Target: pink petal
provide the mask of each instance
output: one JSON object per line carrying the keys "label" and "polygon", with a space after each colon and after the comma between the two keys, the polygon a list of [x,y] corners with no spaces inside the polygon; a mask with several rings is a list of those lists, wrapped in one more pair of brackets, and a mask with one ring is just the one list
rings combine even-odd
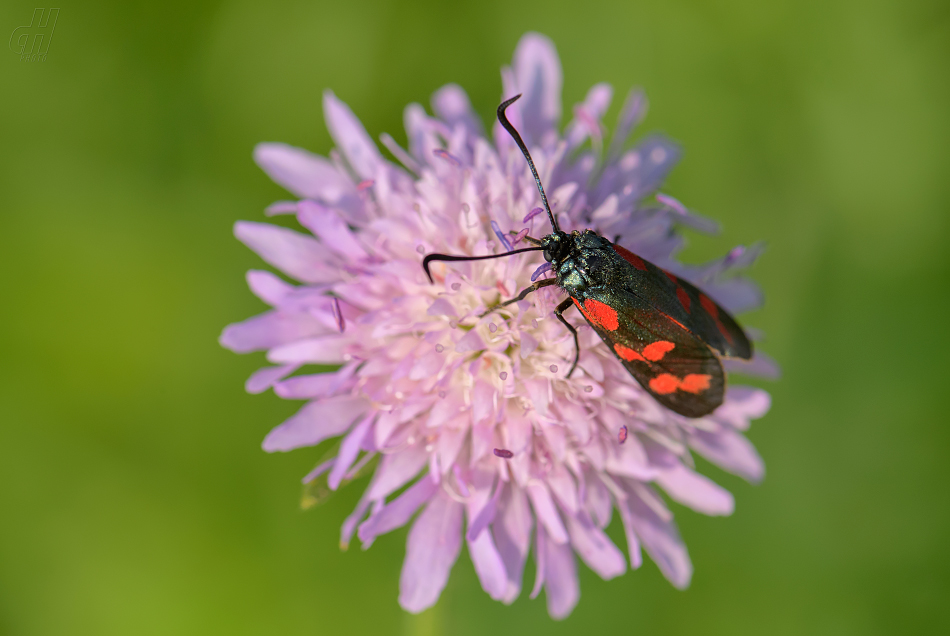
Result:
{"label": "pink petal", "polygon": [[585,563],[602,578],[607,580],[623,574],[626,570],[625,558],[623,554],[601,530],[594,525],[586,524],[567,514],[566,521],[573,548]]}
{"label": "pink petal", "polygon": [[622,522],[627,542],[631,568],[638,569],[642,564],[642,558],[639,541],[634,530],[633,523],[633,518],[628,505],[626,499],[617,499],[617,506]]}
{"label": "pink petal", "polygon": [[518,92],[523,94],[517,105],[520,109],[522,124],[521,133],[528,145],[541,143],[546,134],[555,130],[560,120],[562,77],[561,65],[553,42],[549,38],[537,33],[527,33],[520,40],[515,51],[512,67]]}
{"label": "pink petal", "polygon": [[485,345],[477,330],[472,329],[456,343],[455,350],[459,353],[464,353],[481,350],[485,349]]}
{"label": "pink petal", "polygon": [[689,585],[692,573],[692,567],[687,550],[674,523],[664,521],[636,494],[632,490],[628,490],[627,502],[630,514],[630,521],[637,536],[665,577],[677,588],[684,589]]}
{"label": "pink petal", "polygon": [[438,428],[457,415],[463,405],[460,392],[454,391],[447,394],[446,397],[435,402],[430,411],[428,419],[426,423],[426,427],[432,429]]}
{"label": "pink petal", "polygon": [[731,386],[727,391],[726,397],[722,405],[714,412],[713,418],[738,430],[747,430],[749,426],[749,421],[763,417],[769,410],[771,403],[770,394],[760,389],[743,386]]}
{"label": "pink petal", "polygon": [[249,270],[246,275],[247,282],[252,292],[259,298],[272,306],[278,306],[288,295],[294,291],[295,287],[287,283],[271,272],[262,270]]}
{"label": "pink petal", "polygon": [[345,361],[344,351],[349,341],[337,334],[305,339],[271,349],[267,356],[268,360],[275,363],[282,363],[339,364]]}
{"label": "pink petal", "polygon": [[242,242],[257,253],[263,260],[298,280],[309,283],[325,283],[339,280],[339,272],[325,263],[325,248],[315,239],[286,228],[268,224],[239,221],[234,225],[234,234]]}
{"label": "pink petal", "polygon": [[318,199],[333,203],[347,195],[355,193],[355,188],[348,177],[340,173],[330,161],[299,148],[280,143],[260,143],[254,149],[254,160],[274,181],[299,197],[306,197]]}
{"label": "pink petal", "polygon": [[610,104],[612,97],[613,89],[609,84],[599,83],[590,88],[583,103],[578,105],[574,111],[584,110],[569,124],[565,137],[570,148],[575,148],[592,134],[591,125],[599,126],[600,121]]}
{"label": "pink petal", "polygon": [[251,394],[258,394],[264,392],[287,375],[294,372],[298,367],[298,365],[284,365],[275,367],[266,367],[258,370],[249,378],[245,384],[245,390]]}
{"label": "pink petal", "polygon": [[453,128],[458,124],[463,125],[472,137],[482,136],[483,132],[482,123],[474,112],[466,92],[459,86],[455,84],[449,84],[439,89],[432,97],[432,106],[435,114]]}
{"label": "pink petal", "polygon": [[533,430],[531,420],[522,415],[520,409],[514,412],[509,411],[507,415],[505,424],[508,435],[506,448],[517,455],[527,450],[532,440]]}
{"label": "pink petal", "polygon": [[333,210],[311,201],[301,201],[298,206],[298,219],[300,223],[318,237],[325,248],[349,260],[356,260],[367,257],[366,251],[343,219]]}
{"label": "pink petal", "polygon": [[484,590],[495,600],[502,600],[508,591],[508,581],[505,566],[495,546],[490,533],[482,531],[475,540],[468,540],[468,549],[477,575]]}
{"label": "pink petal", "polygon": [[764,464],[754,447],[742,434],[727,428],[723,428],[717,432],[694,430],[689,437],[689,445],[708,460],[727,471],[740,476],[753,483],[758,483],[764,477]]}
{"label": "pink petal", "polygon": [[[275,310],[226,326],[219,339],[221,345],[238,353],[243,353],[268,349],[320,334],[327,333],[327,329],[309,315],[303,314],[290,314]],[[287,361],[274,360],[278,362],[291,362]]]}
{"label": "pink petal", "polygon": [[693,471],[678,462],[674,467],[663,470],[657,476],[656,481],[672,499],[703,514],[728,516],[734,512],[734,498],[730,493],[704,476]]}
{"label": "pink petal", "polygon": [[355,509],[345,520],[341,528],[341,533],[340,546],[342,550],[346,550],[357,526],[364,517],[372,502],[367,496],[365,490]]}
{"label": "pink petal", "polygon": [[550,382],[544,379],[538,379],[534,380],[525,380],[523,384],[537,413],[541,415],[548,415]]}
{"label": "pink petal", "polygon": [[579,600],[580,594],[579,583],[573,551],[569,545],[556,543],[550,540],[545,540],[542,547],[545,553],[544,579],[547,604],[549,615],[556,620],[562,620],[570,614]]}
{"label": "pink petal", "polygon": [[493,521],[491,530],[496,546],[505,566],[509,583],[508,592],[503,600],[506,604],[513,602],[520,593],[524,568],[530,544],[530,535],[533,525],[533,517],[524,491],[509,484],[504,486],[498,505],[498,511]]}
{"label": "pink petal", "polygon": [[635,126],[641,122],[647,110],[646,99],[641,89],[633,88],[629,91],[618,117],[618,123],[611,141],[609,156],[614,157],[618,156]]}
{"label": "pink petal", "polygon": [[336,490],[359,454],[363,440],[374,420],[375,415],[371,414],[360,421],[347,435],[342,442],[333,468],[328,477],[328,485],[331,490]]}
{"label": "pink petal", "polygon": [[[461,449],[466,437],[468,430],[467,426],[458,425],[454,426],[449,425],[442,428],[439,433],[439,438],[437,442],[437,451],[439,458],[439,464],[442,474],[446,474],[452,467]],[[457,420],[457,424],[468,420],[467,417],[463,416]]]}
{"label": "pink petal", "polygon": [[435,604],[446,584],[452,567],[457,559],[461,546],[463,506],[452,500],[440,490],[416,520],[409,534],[405,559],[401,573],[399,603],[406,611],[418,613]]}
{"label": "pink petal", "polygon": [[416,361],[409,373],[409,380],[420,380],[435,377],[442,368],[446,360],[445,354],[433,350]]}
{"label": "pink petal", "polygon": [[[499,479],[499,483],[495,485],[495,490],[491,497],[475,511],[473,518],[469,522],[469,527],[466,536],[469,541],[476,539],[494,519],[496,513],[498,501],[504,486]],[[472,504],[469,504],[470,509]]]}
{"label": "pink petal", "polygon": [[327,397],[342,389],[347,379],[340,377],[339,373],[328,372],[317,374],[295,376],[282,381],[274,387],[276,395],[285,399],[313,399]]}
{"label": "pink petal", "polygon": [[264,209],[265,216],[274,216],[286,214],[295,214],[297,210],[297,201],[278,201],[271,204]]}
{"label": "pink petal", "polygon": [[474,424],[478,424],[494,415],[495,401],[496,390],[484,380],[480,379],[476,381],[472,395],[472,419]]}
{"label": "pink petal", "polygon": [[740,373],[745,375],[773,380],[778,380],[781,376],[781,369],[776,361],[766,354],[760,351],[755,351],[751,360],[743,360],[736,357],[722,360],[725,370],[731,373]]}
{"label": "pink petal", "polygon": [[456,317],[457,313],[454,305],[444,298],[439,297],[429,307],[427,311],[427,315],[432,316],[444,315],[449,316]]}
{"label": "pink petal", "polygon": [[565,467],[560,464],[556,464],[546,476],[546,482],[551,492],[564,509],[572,514],[578,511],[578,503],[577,488],[573,478]]}
{"label": "pink petal", "polygon": [[416,444],[405,449],[385,456],[377,469],[369,489],[369,495],[371,499],[382,499],[399,488],[418,474],[425,465],[428,457],[423,444]]}
{"label": "pink petal", "polygon": [[395,499],[386,505],[359,526],[358,535],[362,542],[367,543],[371,541],[376,537],[389,532],[406,524],[419,508],[431,499],[438,489],[438,485],[428,476],[424,476]]}
{"label": "pink petal", "polygon": [[604,528],[608,526],[610,521],[613,506],[609,490],[597,476],[588,473],[586,476],[586,507],[600,528]]}
{"label": "pink petal", "polygon": [[[609,473],[633,478],[645,481],[653,480],[657,473],[657,469],[649,464],[645,450],[636,435],[629,435],[622,445],[618,443],[609,447],[606,468]],[[621,424],[618,426],[610,426],[610,430],[619,432]]]}
{"label": "pink petal", "polygon": [[336,97],[331,90],[324,91],[323,102],[324,114],[329,132],[350,165],[362,179],[372,179],[376,177],[383,160],[377,148],[358,119],[347,105]]}
{"label": "pink petal", "polygon": [[332,458],[319,464],[306,475],[301,480],[303,484],[309,484],[325,472],[331,469],[336,462],[336,458]]}
{"label": "pink petal", "polygon": [[292,450],[299,447],[315,445],[327,438],[343,434],[354,422],[360,416],[369,408],[369,404],[361,398],[347,396],[346,395],[308,403],[293,416],[272,430],[266,437],[263,443],[263,449],[268,452]]}
{"label": "pink petal", "polygon": [[703,286],[707,294],[732,313],[736,314],[760,307],[763,303],[763,294],[757,284],[742,276],[735,276],[725,279],[712,281]]}
{"label": "pink petal", "polygon": [[542,482],[534,481],[528,484],[526,491],[539,522],[544,526],[550,536],[551,540],[557,543],[566,543],[568,539],[567,532],[559,515],[547,487]]}

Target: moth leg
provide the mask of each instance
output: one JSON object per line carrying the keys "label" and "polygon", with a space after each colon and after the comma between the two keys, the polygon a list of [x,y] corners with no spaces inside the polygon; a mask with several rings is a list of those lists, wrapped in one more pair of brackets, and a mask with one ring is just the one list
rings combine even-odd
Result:
{"label": "moth leg", "polygon": [[482,314],[480,318],[496,310],[520,301],[524,299],[529,294],[541,288],[557,284],[556,283],[556,279],[551,278],[538,281],[521,291],[518,296],[503,302]]}
{"label": "moth leg", "polygon": [[572,333],[575,347],[575,357],[572,365],[565,379],[570,378],[577,366],[579,361],[579,345],[577,329],[566,320],[563,316],[563,312],[572,306],[573,302],[571,298],[567,298],[557,306],[554,313],[570,332]]}

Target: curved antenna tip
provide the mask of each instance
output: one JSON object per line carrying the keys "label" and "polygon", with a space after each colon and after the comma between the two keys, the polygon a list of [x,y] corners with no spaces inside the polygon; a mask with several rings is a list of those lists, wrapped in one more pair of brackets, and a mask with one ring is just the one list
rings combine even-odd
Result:
{"label": "curved antenna tip", "polygon": [[499,104],[497,111],[497,117],[499,121],[516,143],[523,154],[526,160],[534,178],[545,210],[548,216],[554,232],[561,232],[549,204],[536,168],[524,141],[520,135],[507,118],[505,112],[508,106],[519,99],[523,95],[519,94]]}

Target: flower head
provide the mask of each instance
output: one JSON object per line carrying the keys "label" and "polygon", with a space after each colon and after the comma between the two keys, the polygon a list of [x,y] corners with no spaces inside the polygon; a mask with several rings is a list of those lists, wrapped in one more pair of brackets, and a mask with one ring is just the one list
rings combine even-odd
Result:
{"label": "flower head", "polygon": [[[689,557],[661,493],[706,515],[729,515],[733,509],[732,495],[692,469],[692,451],[753,482],[763,477],[763,462],[741,432],[769,409],[769,394],[753,388],[730,387],[724,403],[710,416],[690,420],[665,409],[644,392],[592,330],[579,322],[581,354],[578,370],[564,378],[574,356],[573,339],[551,313],[564,294],[550,286],[501,311],[485,312],[549,272],[537,252],[481,262],[434,263],[431,284],[420,266],[425,254],[486,255],[523,247],[522,239],[550,231],[531,175],[512,139],[496,123],[489,141],[462,88],[450,84],[433,95],[433,118],[417,103],[405,109],[408,151],[383,134],[382,142],[399,163],[386,160],[349,108],[329,91],[324,96],[324,117],[337,148],[328,160],[282,144],[260,144],[254,153],[258,164],[299,199],[270,205],[268,214],[293,214],[310,235],[269,224],[238,222],[234,234],[270,264],[301,284],[294,285],[267,271],[248,272],[250,289],[274,309],[224,329],[221,344],[239,352],[265,350],[272,365],[257,372],[246,383],[250,393],[272,388],[280,397],[309,401],[263,440],[266,451],[287,451],[342,436],[336,454],[303,478],[335,490],[370,461],[378,460],[372,479],[340,533],[344,547],[356,536],[365,548],[378,536],[411,522],[398,599],[403,608],[416,613],[436,603],[464,541],[485,592],[508,604],[520,595],[526,559],[532,550],[537,571],[531,597],[545,590],[549,612],[555,619],[567,616],[580,598],[575,556],[606,580],[640,566],[642,547],[676,587],[687,587],[693,572]],[[655,136],[628,148],[627,139],[645,113],[645,99],[635,90],[626,97],[613,138],[606,142],[600,121],[613,95],[607,84],[593,86],[563,133],[559,134],[561,69],[552,43],[538,34],[528,34],[519,42],[512,67],[502,71],[504,95],[525,94],[507,113],[531,150],[562,230],[592,228],[699,286],[732,312],[750,309],[760,300],[757,288],[734,272],[750,263],[758,249],[739,249],[703,267],[685,267],[672,259],[682,242],[679,225],[712,232],[716,226],[657,190],[681,153],[676,145]],[[626,534],[628,557],[603,532],[616,508]],[[301,368],[309,364],[341,365],[332,373],[308,374]],[[769,360],[759,357],[745,367],[769,371]]]}

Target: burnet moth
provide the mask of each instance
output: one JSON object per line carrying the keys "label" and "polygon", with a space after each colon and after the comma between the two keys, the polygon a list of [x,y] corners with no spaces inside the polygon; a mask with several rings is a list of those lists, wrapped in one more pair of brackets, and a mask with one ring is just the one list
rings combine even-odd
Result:
{"label": "burnet moth", "polygon": [[431,283],[430,263],[434,261],[470,261],[491,259],[540,250],[556,277],[536,281],[513,298],[493,307],[492,311],[519,301],[540,288],[555,285],[570,295],[555,308],[555,315],[573,335],[576,355],[566,377],[570,377],[579,362],[578,330],[562,316],[573,304],[640,385],[662,405],[683,416],[696,418],[712,412],[723,402],[725,379],[720,356],[747,359],[752,357],[752,343],[730,314],[696,287],[590,230],[568,233],[561,231],[548,203],[538,172],[524,142],[505,114],[507,107],[522,96],[518,95],[498,105],[497,118],[521,149],[533,175],[553,231],[539,240],[526,236],[522,237],[534,246],[486,256],[468,257],[429,253],[423,260],[423,267]]}

